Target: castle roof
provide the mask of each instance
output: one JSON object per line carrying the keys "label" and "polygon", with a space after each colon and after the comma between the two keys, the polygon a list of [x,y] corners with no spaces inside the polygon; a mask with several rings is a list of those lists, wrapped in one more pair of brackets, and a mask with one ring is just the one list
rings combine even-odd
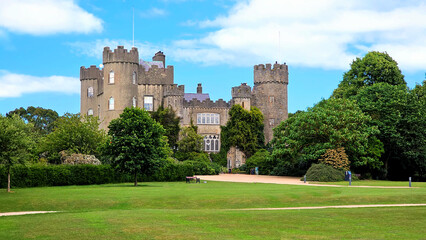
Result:
{"label": "castle roof", "polygon": [[203,101],[207,99],[211,99],[210,98],[208,93],[186,93],[184,94],[184,98],[186,101],[190,101],[195,98],[196,99],[202,102]]}

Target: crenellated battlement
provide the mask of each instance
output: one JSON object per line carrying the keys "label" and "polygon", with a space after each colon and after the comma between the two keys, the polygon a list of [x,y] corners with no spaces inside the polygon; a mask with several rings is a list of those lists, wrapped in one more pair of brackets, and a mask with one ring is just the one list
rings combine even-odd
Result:
{"label": "crenellated battlement", "polygon": [[165,97],[170,96],[184,96],[184,85],[180,85],[178,86],[177,84],[173,84],[171,85],[167,85],[164,87],[163,94]]}
{"label": "crenellated battlement", "polygon": [[103,73],[103,71],[95,66],[96,65],[92,65],[88,68],[85,68],[83,65],[80,69],[80,81],[85,80],[102,79]]}
{"label": "crenellated battlement", "polygon": [[174,67],[169,65],[167,68],[160,68],[156,65],[152,65],[146,72],[144,68],[140,73],[142,78],[142,84],[173,84],[174,80]]}
{"label": "crenellated battlement", "polygon": [[191,101],[184,100],[183,103],[183,107],[186,108],[230,108],[231,106],[230,102],[227,102],[222,99],[218,99],[217,101],[213,101],[209,99],[208,99],[201,101],[198,100],[194,98],[195,99],[189,100]]}
{"label": "crenellated battlement", "polygon": [[255,85],[269,82],[271,83],[275,82],[276,83],[281,83],[288,84],[288,65],[275,63],[272,68],[272,64],[265,64],[267,65],[262,64],[256,65],[254,67],[254,81]]}
{"label": "crenellated battlement", "polygon": [[231,91],[232,98],[251,98],[252,96],[251,89],[252,88],[245,83],[240,84],[242,85],[236,87],[232,87],[232,93]]}
{"label": "crenellated battlement", "polygon": [[116,50],[115,48],[112,52],[109,47],[105,47],[103,53],[103,64],[114,63],[132,63],[139,64],[139,60],[138,49],[134,47],[129,51],[122,46],[118,46]]}

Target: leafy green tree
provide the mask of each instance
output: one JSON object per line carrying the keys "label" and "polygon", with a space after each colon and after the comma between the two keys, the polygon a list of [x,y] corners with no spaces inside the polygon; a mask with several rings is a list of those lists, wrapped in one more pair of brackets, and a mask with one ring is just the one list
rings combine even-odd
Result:
{"label": "leafy green tree", "polygon": [[174,155],[175,158],[181,161],[191,160],[196,161],[210,161],[207,153],[203,153],[203,136],[197,134],[197,126],[193,126],[192,120],[190,126],[183,128],[180,133],[180,139],[177,144],[178,148]]}
{"label": "leafy green tree", "polygon": [[108,151],[112,158],[112,164],[118,171],[129,173],[134,176],[134,186],[137,186],[137,178],[138,174],[150,175],[156,170],[165,164],[170,151],[166,138],[164,129],[161,125],[151,118],[149,113],[143,109],[135,108],[125,108],[120,117],[111,121],[109,125],[109,130],[108,134],[111,138],[107,146]]}
{"label": "leafy green tree", "polygon": [[6,166],[8,177],[8,184],[7,191],[10,192],[11,167],[17,164],[21,163],[25,163],[29,156],[29,152],[32,147],[34,147],[34,143],[33,139],[31,135],[33,134],[32,130],[33,126],[31,123],[27,124],[17,115],[11,115],[8,117],[4,117],[0,115],[0,162]]}
{"label": "leafy green tree", "polygon": [[50,162],[55,163],[60,163],[59,152],[64,151],[71,153],[93,154],[97,156],[100,145],[105,141],[105,132],[99,129],[99,123],[97,117],[87,116],[82,116],[78,114],[70,114],[68,113],[59,118],[55,121],[53,131],[44,138],[41,143],[40,150],[41,153],[46,153]]}
{"label": "leafy green tree", "polygon": [[22,108],[16,109],[14,111],[10,111],[7,115],[7,116],[16,114],[26,121],[32,123],[37,131],[43,135],[45,135],[49,133],[53,130],[53,123],[57,118],[58,120],[59,116],[57,112],[53,110],[49,109],[45,109],[40,107],[35,107],[31,106],[26,109]]}
{"label": "leafy green tree", "polygon": [[230,147],[234,146],[241,150],[247,158],[251,157],[258,149],[265,147],[263,129],[264,129],[263,120],[263,115],[258,108],[252,107],[250,111],[245,110],[239,105],[235,105],[230,108],[229,115],[230,117],[226,125],[227,126],[221,126],[221,147],[224,151],[228,151]]}
{"label": "leafy green tree", "polygon": [[354,98],[363,112],[371,116],[372,120],[370,124],[373,126],[377,126],[380,131],[379,138],[383,143],[385,151],[381,158],[384,165],[384,177],[392,179],[405,179],[413,175],[419,178],[426,178],[426,109],[425,99],[421,93],[422,86],[418,86],[414,89],[410,91],[403,85],[396,86],[385,83],[379,83],[366,87],[360,90]]}
{"label": "leafy green tree", "polygon": [[343,79],[340,83],[337,89],[334,90],[333,97],[342,98],[347,98],[356,95],[361,88],[365,86],[370,86],[376,83],[387,83],[391,85],[407,85],[396,61],[394,60],[385,52],[383,53],[374,51],[368,53],[362,58],[356,58],[351,65],[351,69],[343,75]]}
{"label": "leafy green tree", "polygon": [[177,146],[177,142],[179,138],[179,134],[180,128],[179,126],[180,118],[176,116],[176,115],[172,108],[164,108],[161,106],[157,109],[158,110],[151,113],[151,117],[162,125],[166,132],[165,135],[168,139],[168,143],[169,145],[172,149],[176,150]]}
{"label": "leafy green tree", "polygon": [[359,172],[364,173],[379,168],[382,164],[379,159],[383,150],[383,146],[376,136],[379,132],[377,127],[368,125],[371,120],[370,116],[364,114],[359,108],[354,101],[343,99],[330,99],[323,100],[313,107],[304,112],[299,113],[283,122],[274,129],[274,136],[272,143],[274,147],[271,156],[276,161],[275,165],[287,168],[294,168],[294,174],[300,174],[300,167],[304,172],[309,168],[312,163],[316,163],[321,156],[326,153],[326,149],[336,149],[340,147],[344,147],[351,163],[351,168]]}

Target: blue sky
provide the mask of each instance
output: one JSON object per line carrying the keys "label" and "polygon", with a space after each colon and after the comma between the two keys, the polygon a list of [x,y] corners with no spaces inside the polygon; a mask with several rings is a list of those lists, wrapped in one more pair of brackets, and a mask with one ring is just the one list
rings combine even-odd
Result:
{"label": "blue sky", "polygon": [[208,92],[213,100],[221,98],[229,100],[232,87],[244,82],[253,85],[253,66],[262,63],[286,62],[289,66],[289,112],[304,110],[324,98],[328,98],[341,80],[344,72],[348,70],[353,59],[373,50],[387,51],[398,63],[410,88],[425,80],[426,64],[426,1],[366,0],[308,0],[300,1],[278,0],[211,1],[205,0],[161,0],[157,1],[115,0],[0,0],[0,113],[4,114],[19,107],[36,106],[54,109],[60,114],[67,112],[78,113],[80,106],[79,67],[101,64],[103,47],[108,46],[113,49],[122,44],[128,49],[132,47],[132,13],[134,8],[135,45],[139,50],[140,59],[149,60],[159,49],[166,54],[166,64],[175,66],[175,83],[185,85],[186,92],[196,92],[196,83],[203,83],[203,92]]}

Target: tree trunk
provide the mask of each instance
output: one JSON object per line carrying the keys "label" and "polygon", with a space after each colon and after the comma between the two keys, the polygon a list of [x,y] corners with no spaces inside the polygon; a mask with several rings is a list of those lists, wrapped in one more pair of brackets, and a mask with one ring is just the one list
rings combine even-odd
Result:
{"label": "tree trunk", "polygon": [[134,178],[134,186],[137,186],[137,174],[135,171]]}
{"label": "tree trunk", "polygon": [[7,192],[10,192],[10,168],[8,171],[8,183]]}

